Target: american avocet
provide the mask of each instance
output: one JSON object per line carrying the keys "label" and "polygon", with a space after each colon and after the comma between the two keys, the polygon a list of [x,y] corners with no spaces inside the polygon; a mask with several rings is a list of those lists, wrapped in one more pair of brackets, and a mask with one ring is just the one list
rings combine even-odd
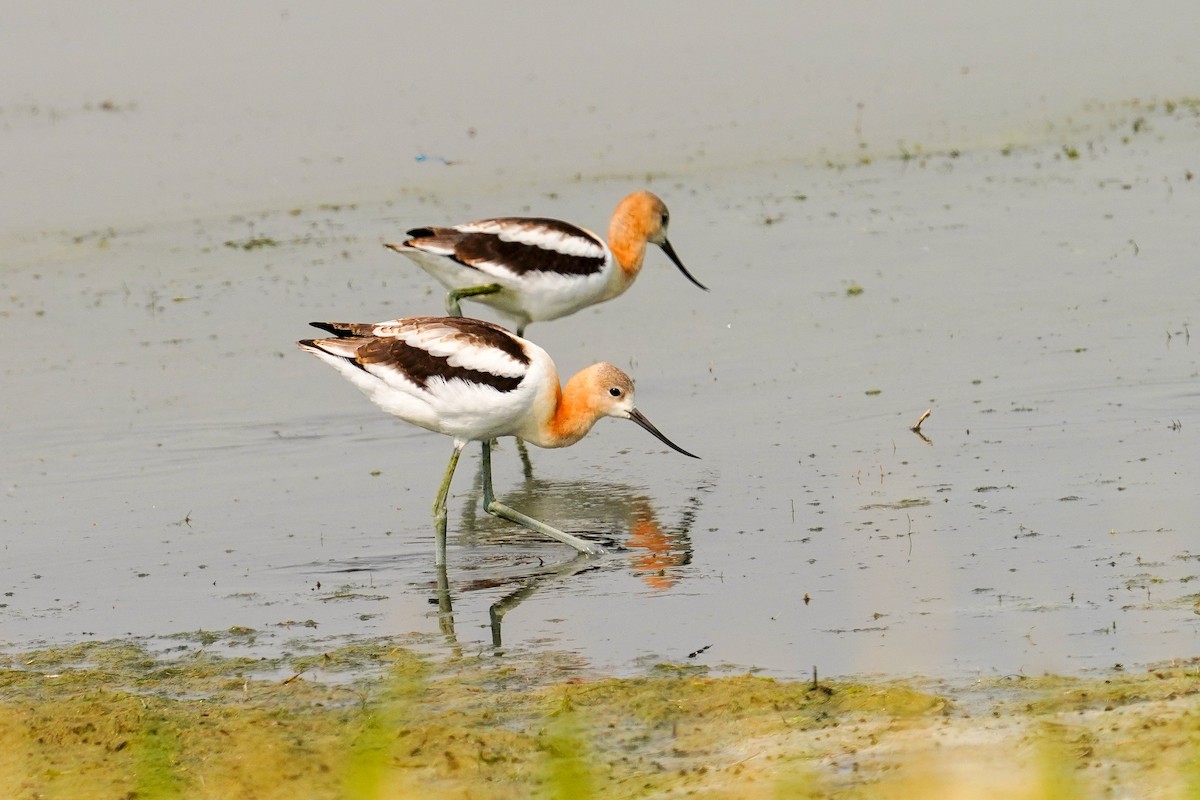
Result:
{"label": "american avocet", "polygon": [[333,334],[335,338],[301,340],[298,345],[337,369],[382,409],[413,424],[454,438],[454,449],[433,506],[440,564],[444,559],[447,493],[461,452],[467,441],[482,441],[483,501],[486,511],[556,539],[588,554],[602,553],[603,548],[513,510],[493,497],[490,462],[490,442],[496,437],[513,435],[544,448],[565,447],[581,440],[602,416],[631,419],[677,452],[696,458],[661,434],[635,406],[633,381],[612,364],[599,363],[582,370],[561,387],[555,365],[544,349],[493,324],[469,318],[416,317],[376,323],[312,322],[313,326]]}
{"label": "american avocet", "polygon": [[384,245],[410,258],[450,290],[445,301],[448,314],[461,317],[459,301],[468,297],[491,306],[515,322],[519,336],[530,322],[556,319],[620,295],[633,283],[642,267],[648,242],[659,246],[690,282],[707,291],[685,268],[667,238],[669,213],[661,198],[643,189],[624,198],[617,207],[610,222],[608,245],[592,232],[565,222],[543,218],[509,217],[485,219],[451,227],[425,227],[408,230],[408,240]]}

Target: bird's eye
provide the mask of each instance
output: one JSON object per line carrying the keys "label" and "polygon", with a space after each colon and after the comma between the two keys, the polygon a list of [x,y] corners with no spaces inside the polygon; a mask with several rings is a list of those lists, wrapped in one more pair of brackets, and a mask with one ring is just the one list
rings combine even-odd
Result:
{"label": "bird's eye", "polygon": [[665,212],[661,215],[661,227],[667,227],[669,222],[669,213]]}
{"label": "bird's eye", "polygon": [[609,392],[612,397],[622,397],[622,390],[618,387],[614,387],[609,388]]}

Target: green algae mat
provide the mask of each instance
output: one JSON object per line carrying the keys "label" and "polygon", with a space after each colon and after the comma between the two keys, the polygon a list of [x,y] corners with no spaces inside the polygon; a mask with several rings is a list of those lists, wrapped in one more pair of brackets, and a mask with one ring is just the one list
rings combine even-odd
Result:
{"label": "green algae mat", "polygon": [[686,797],[715,798],[949,798],[1200,797],[1200,664],[1178,663],[1137,675],[1118,672],[1095,678],[1011,677],[957,687],[925,687],[893,681],[787,681],[748,675],[714,675],[700,669],[664,664],[629,679],[588,676],[569,658],[509,660],[488,656],[432,659],[383,639],[311,656],[270,661],[207,654],[203,648],[182,658],[157,658],[136,642],[107,642],[0,656],[0,798],[595,798]]}

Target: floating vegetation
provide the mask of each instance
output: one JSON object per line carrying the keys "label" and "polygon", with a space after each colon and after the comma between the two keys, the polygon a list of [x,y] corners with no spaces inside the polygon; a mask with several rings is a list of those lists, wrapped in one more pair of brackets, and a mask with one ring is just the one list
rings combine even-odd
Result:
{"label": "floating vegetation", "polygon": [[259,249],[279,246],[279,242],[273,238],[262,236],[256,236],[241,240],[228,240],[223,243],[227,247],[249,251]]}
{"label": "floating vegetation", "polygon": [[906,498],[895,502],[872,504],[863,506],[862,510],[884,509],[897,510],[930,505],[931,501],[926,498]]}

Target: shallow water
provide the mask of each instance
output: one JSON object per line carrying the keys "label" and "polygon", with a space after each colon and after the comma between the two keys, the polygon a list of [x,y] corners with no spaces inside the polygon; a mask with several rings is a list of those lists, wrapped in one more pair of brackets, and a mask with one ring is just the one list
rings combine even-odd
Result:
{"label": "shallow water", "polygon": [[[802,157],[741,166],[697,164],[649,178],[600,177],[612,164],[599,158],[580,181],[532,179],[515,186],[469,185],[488,165],[422,163],[422,186],[351,205],[321,205],[336,176],[313,181],[321,190],[261,213],[230,216],[218,180],[201,187],[202,209],[147,214],[134,202],[101,226],[67,202],[61,224],[5,229],[12,247],[0,273],[0,367],[5,389],[0,472],[0,639],[9,646],[243,626],[259,631],[254,647],[285,651],[346,636],[437,633],[449,648],[559,649],[598,669],[623,673],[657,658],[761,669],[783,675],[873,672],[959,677],[983,673],[1078,671],[1191,655],[1198,644],[1196,438],[1200,425],[1200,342],[1192,343],[1200,201],[1200,127],[1194,106],[1106,108],[1091,133],[1043,144],[827,167]],[[428,277],[379,244],[413,225],[529,210],[601,228],[616,199],[647,181],[672,207],[671,239],[690,271],[713,291],[696,291],[657,251],[626,297],[529,331],[568,374],[596,359],[612,360],[638,378],[639,406],[664,433],[703,460],[680,458],[634,426],[608,420],[567,451],[532,451],[529,477],[510,443],[495,455],[497,490],[511,505],[568,530],[596,536],[623,549],[588,561],[480,513],[474,449],[460,465],[451,502],[449,574],[435,571],[429,506],[450,450],[449,441],[387,418],[331,371],[293,347],[311,319],[368,321],[439,310],[442,297]],[[929,408],[923,439],[908,429]]]}

